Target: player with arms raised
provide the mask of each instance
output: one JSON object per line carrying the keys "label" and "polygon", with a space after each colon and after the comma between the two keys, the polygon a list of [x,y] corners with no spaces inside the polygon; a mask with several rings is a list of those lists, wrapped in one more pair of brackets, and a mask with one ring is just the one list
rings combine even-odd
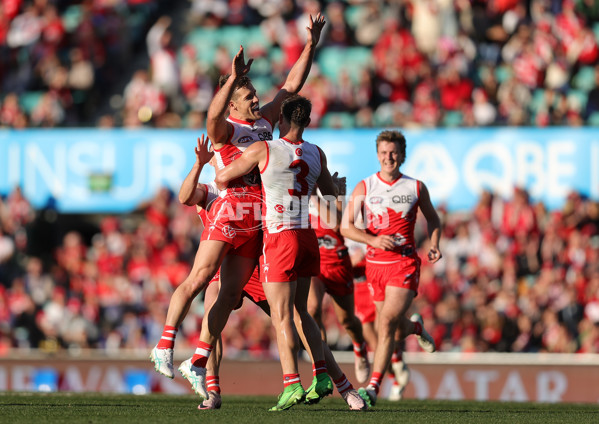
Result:
{"label": "player with arms raised", "polygon": [[[225,325],[231,310],[236,306],[242,289],[252,274],[261,245],[260,217],[259,208],[261,193],[258,173],[250,169],[244,174],[239,176],[231,185],[211,206],[207,218],[209,225],[203,233],[196,261],[189,275],[175,290],[170,302],[162,338],[150,355],[158,372],[173,379],[173,350],[176,333],[197,294],[204,289],[221,266],[221,288],[217,299],[203,323],[202,333],[193,360],[184,362],[179,369],[192,384],[194,391],[204,398],[208,397],[205,387],[206,364],[215,343]],[[247,76],[252,60],[246,64],[242,46],[233,61],[231,76],[221,79],[221,88],[214,98],[208,110],[207,123],[208,135],[213,144],[217,167],[222,167],[238,158],[246,148],[256,141],[272,139],[273,123],[278,121],[281,103],[286,98],[300,91],[309,73],[315,50],[325,21],[320,14],[313,20],[311,16],[306,45],[300,57],[291,70],[283,86],[272,102],[260,107],[256,91]]]}

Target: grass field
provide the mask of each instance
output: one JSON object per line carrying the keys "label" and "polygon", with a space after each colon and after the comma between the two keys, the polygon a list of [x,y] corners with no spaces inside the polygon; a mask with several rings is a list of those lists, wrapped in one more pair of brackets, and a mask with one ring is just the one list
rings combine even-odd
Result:
{"label": "grass field", "polygon": [[599,405],[477,402],[470,401],[406,400],[399,402],[379,401],[375,408],[361,412],[349,411],[345,403],[338,397],[328,398],[313,406],[298,405],[285,412],[267,412],[268,408],[276,402],[275,397],[224,396],[222,409],[213,411],[200,411],[196,409],[198,402],[196,396],[149,395],[143,396],[127,395],[55,393],[51,394],[0,392],[0,423],[128,423],[159,423],[168,424],[191,423],[285,423],[289,424],[368,423],[486,423],[561,423],[599,423]]}

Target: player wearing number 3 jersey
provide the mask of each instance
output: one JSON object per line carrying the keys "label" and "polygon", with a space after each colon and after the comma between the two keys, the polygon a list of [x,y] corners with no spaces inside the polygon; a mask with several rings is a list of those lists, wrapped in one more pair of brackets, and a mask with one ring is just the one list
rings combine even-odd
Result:
{"label": "player wearing number 3 jersey", "polygon": [[294,317],[294,305],[298,315],[297,322],[303,330],[306,345],[314,362],[315,392],[330,392],[325,360],[319,328],[307,311],[307,301],[310,285],[310,277],[319,274],[319,256],[318,243],[313,230],[309,226],[308,206],[309,196],[317,184],[323,194],[337,196],[337,189],[327,167],[325,154],[318,147],[302,140],[303,131],[310,121],[311,102],[300,96],[294,96],[284,101],[281,107],[280,128],[280,139],[251,145],[239,158],[223,169],[217,170],[215,182],[222,188],[229,182],[258,166],[262,176],[264,229],[263,255],[261,259],[261,278],[277,336],[277,343],[284,376],[285,390],[273,410],[286,409],[290,397],[294,403],[304,397],[298,371],[296,333],[293,325]]}
{"label": "player wearing number 3 jersey", "polygon": [[[368,244],[366,259],[366,279],[372,291],[377,312],[378,342],[375,352],[372,377],[368,386],[360,389],[360,393],[371,405],[375,404],[382,378],[391,360],[396,330],[402,339],[415,333],[421,347],[428,352],[436,351],[434,341],[423,327],[422,318],[418,315],[408,319],[406,314],[417,292],[420,266],[420,260],[415,250],[414,229],[418,207],[427,220],[430,243],[428,258],[433,263],[442,258],[439,248],[440,220],[431,202],[427,188],[423,183],[402,174],[399,169],[406,157],[406,142],[403,134],[397,131],[382,131],[376,141],[378,158],[381,170],[358,184],[351,196],[342,220],[341,232],[345,237]],[[355,222],[360,213],[364,218],[366,229],[356,227]]]}

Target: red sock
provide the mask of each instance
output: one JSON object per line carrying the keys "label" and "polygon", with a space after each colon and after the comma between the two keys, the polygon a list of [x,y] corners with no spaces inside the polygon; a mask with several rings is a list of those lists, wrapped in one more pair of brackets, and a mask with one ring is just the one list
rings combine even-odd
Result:
{"label": "red sock", "polygon": [[353,342],[353,349],[356,356],[361,357],[367,357],[367,345],[365,341],[361,344],[359,344],[355,342]]}
{"label": "red sock", "polygon": [[156,347],[159,349],[173,349],[176,336],[177,332],[176,328],[171,326],[165,325],[163,331],[161,338]]}
{"label": "red sock", "polygon": [[376,395],[377,394],[379,393],[380,385],[382,377],[382,373],[378,372],[373,372],[372,375],[371,379],[368,386],[372,386],[375,390]]}
{"label": "red sock", "polygon": [[340,395],[354,388],[353,387],[352,384],[348,381],[344,373],[341,378],[337,380],[334,381],[335,384]]}
{"label": "red sock", "polygon": [[214,391],[220,394],[221,392],[219,382],[219,376],[207,376],[206,381],[206,387],[207,391]]}
{"label": "red sock", "polygon": [[282,377],[284,377],[284,387],[286,387],[292,384],[299,383],[300,383],[300,378],[299,374],[286,374]]}
{"label": "red sock", "polygon": [[205,368],[209,357],[213,349],[213,346],[203,342],[198,341],[197,347],[191,361],[194,366],[199,367]]}
{"label": "red sock", "polygon": [[320,360],[322,361],[318,361],[313,364],[313,376],[316,376],[320,374],[325,373],[327,372],[326,363],[324,360]]}
{"label": "red sock", "polygon": [[422,333],[422,324],[421,326],[420,322],[414,322],[414,334],[419,335],[423,334]]}

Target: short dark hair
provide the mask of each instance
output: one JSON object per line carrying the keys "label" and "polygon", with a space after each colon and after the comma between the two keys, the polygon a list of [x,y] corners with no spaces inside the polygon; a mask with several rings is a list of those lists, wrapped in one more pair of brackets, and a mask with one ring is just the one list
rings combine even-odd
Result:
{"label": "short dark hair", "polygon": [[281,113],[284,118],[293,125],[304,128],[309,124],[312,106],[310,100],[302,96],[294,95],[284,100],[281,106]]}
{"label": "short dark hair", "polygon": [[[240,88],[245,87],[251,85],[251,79],[247,76],[244,75],[239,78],[236,83],[233,89],[235,91],[234,92]],[[227,74],[220,76],[218,82],[219,89],[223,87],[226,83],[231,75],[232,74]]]}
{"label": "short dark hair", "polygon": [[405,137],[402,132],[395,130],[385,130],[377,135],[376,141],[377,151],[379,144],[383,141],[396,143],[398,145],[399,151],[403,158],[400,164],[401,165],[404,163],[406,155],[406,141]]}

